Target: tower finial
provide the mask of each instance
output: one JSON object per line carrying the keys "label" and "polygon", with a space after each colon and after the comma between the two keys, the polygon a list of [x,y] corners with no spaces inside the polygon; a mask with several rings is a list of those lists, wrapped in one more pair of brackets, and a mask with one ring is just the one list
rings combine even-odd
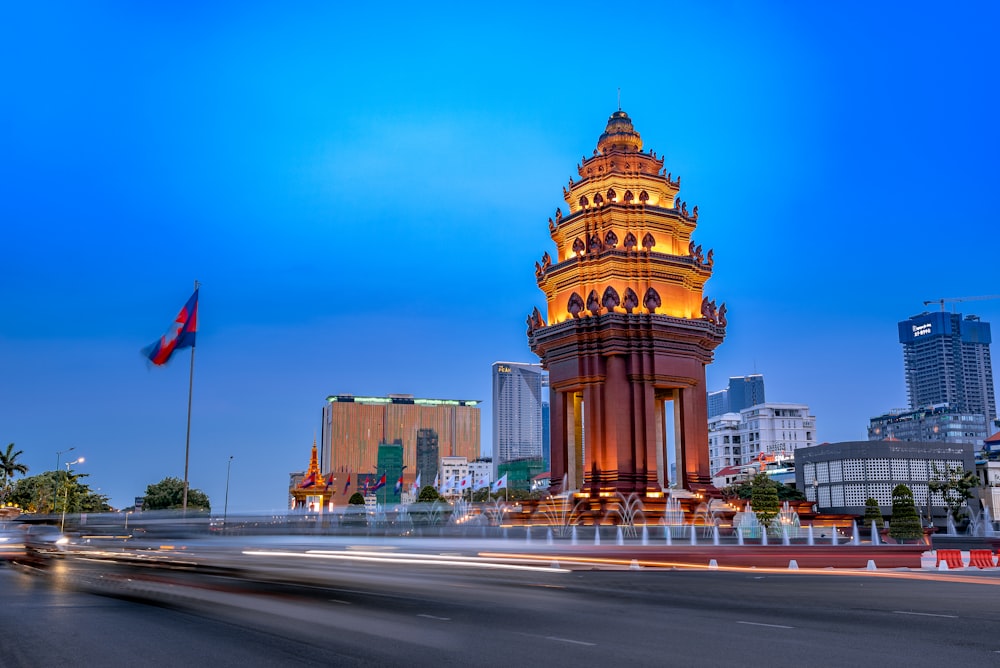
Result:
{"label": "tower finial", "polygon": [[617,94],[618,100],[618,111],[621,111],[621,89],[619,86],[617,90],[618,92],[618,96]]}

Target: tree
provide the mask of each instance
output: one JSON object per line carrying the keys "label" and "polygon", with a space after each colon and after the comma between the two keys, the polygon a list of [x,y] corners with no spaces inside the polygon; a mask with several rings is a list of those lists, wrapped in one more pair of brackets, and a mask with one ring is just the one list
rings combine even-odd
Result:
{"label": "tree", "polygon": [[751,482],[751,505],[758,519],[763,526],[767,527],[772,519],[778,514],[780,505],[777,484],[764,474],[756,474]]}
{"label": "tree", "polygon": [[873,521],[875,524],[876,530],[881,528],[884,522],[878,501],[870,496],[865,503],[865,512],[863,520],[863,523],[866,528],[871,528]]}
{"label": "tree", "polygon": [[30,469],[24,464],[17,461],[18,457],[24,453],[20,450],[14,451],[15,443],[9,443],[5,451],[0,451],[0,500],[7,496],[12,481],[15,474],[19,473],[23,475]]}
{"label": "tree", "polygon": [[[752,499],[752,479],[741,480],[726,487],[721,490],[724,498],[748,500]],[[779,501],[802,501],[806,500],[805,494],[792,486],[781,483],[772,479],[772,484],[774,484],[777,490]]]}
{"label": "tree", "polygon": [[[158,483],[147,485],[143,510],[181,509],[183,505],[184,482],[176,477],[167,477]],[[188,487],[188,509],[210,511],[210,504],[208,496],[200,490]]]}
{"label": "tree", "polygon": [[348,500],[348,505],[352,505],[356,506],[361,505],[365,505],[365,499],[363,495],[359,492],[355,492]]}
{"label": "tree", "polygon": [[47,513],[61,513],[65,507],[68,513],[86,512],[107,512],[111,510],[107,497],[90,489],[89,485],[82,483],[81,479],[88,477],[87,474],[74,474],[63,471],[47,471],[47,472],[18,480],[11,490],[6,501],[16,504],[28,512]]}
{"label": "tree", "polygon": [[428,485],[423,487],[422,487],[418,495],[417,502],[422,503],[432,503],[442,497],[432,485]]}
{"label": "tree", "polygon": [[936,465],[932,464],[933,476],[928,483],[928,489],[933,493],[939,493],[948,509],[949,514],[958,521],[958,513],[961,507],[965,502],[973,497],[972,490],[978,486],[979,482],[978,478],[974,472],[964,470],[963,466],[946,466],[942,472]]}
{"label": "tree", "polygon": [[918,539],[923,537],[923,530],[915,506],[914,499],[911,489],[903,484],[899,484],[892,490],[892,515],[890,519],[889,535],[893,538],[899,540]]}

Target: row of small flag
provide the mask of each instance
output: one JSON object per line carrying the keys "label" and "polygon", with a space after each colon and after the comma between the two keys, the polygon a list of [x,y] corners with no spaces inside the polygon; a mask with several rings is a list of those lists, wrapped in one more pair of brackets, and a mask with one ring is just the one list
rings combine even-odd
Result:
{"label": "row of small flag", "polygon": [[[434,486],[439,493],[462,492],[468,489],[475,491],[489,487],[493,493],[507,488],[507,474],[503,474],[498,480],[491,484],[483,477],[475,480],[468,475],[460,478],[456,475],[439,484],[440,475],[436,476]],[[317,486],[318,483],[322,484],[325,492],[334,484],[335,478],[334,472],[325,478],[312,472],[302,480],[299,487],[304,489]],[[379,490],[387,484],[385,473],[374,483],[367,477],[362,485],[363,495]],[[416,479],[411,486],[411,493],[416,495],[420,489],[421,477],[419,472]],[[402,490],[404,477],[400,476],[395,485],[395,493],[399,494]],[[345,486],[342,494],[346,495],[351,485],[351,474],[348,474]]]}

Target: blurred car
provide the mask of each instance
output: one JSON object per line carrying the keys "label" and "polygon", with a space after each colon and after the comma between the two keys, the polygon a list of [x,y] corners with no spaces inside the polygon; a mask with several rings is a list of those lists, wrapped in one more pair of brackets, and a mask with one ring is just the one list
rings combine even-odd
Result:
{"label": "blurred car", "polygon": [[23,532],[26,559],[33,560],[63,556],[69,543],[69,538],[60,531],[58,527],[51,525],[35,524],[37,525],[26,525]]}
{"label": "blurred car", "polygon": [[0,525],[0,560],[12,560],[23,554],[25,549],[24,540],[24,532],[21,526],[12,524],[5,523]]}

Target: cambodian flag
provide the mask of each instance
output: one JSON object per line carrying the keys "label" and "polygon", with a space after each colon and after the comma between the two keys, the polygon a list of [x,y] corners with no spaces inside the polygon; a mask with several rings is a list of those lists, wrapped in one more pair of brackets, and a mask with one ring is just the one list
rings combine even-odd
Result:
{"label": "cambodian flag", "polygon": [[199,292],[197,288],[179,313],[171,326],[159,340],[142,349],[142,353],[155,365],[162,366],[168,362],[174,351],[189,347],[194,347],[197,328],[197,317]]}
{"label": "cambodian flag", "polygon": [[351,485],[351,477],[350,472],[347,477],[347,479],[343,493],[346,496],[347,492]]}
{"label": "cambodian flag", "polygon": [[395,485],[395,489],[394,492],[397,496],[401,493],[403,482],[403,476],[401,475],[399,479],[397,481]]}
{"label": "cambodian flag", "polygon": [[[329,489],[330,486],[332,486],[335,480],[335,475],[332,471],[326,480],[325,485],[325,489]],[[335,494],[335,489],[334,492]]]}
{"label": "cambodian flag", "polygon": [[385,472],[383,473],[377,483],[373,485],[370,491],[376,491],[381,488],[385,486],[387,481]]}
{"label": "cambodian flag", "polygon": [[314,486],[316,483],[316,475],[314,471],[304,478],[300,484],[300,488],[306,488]]}

